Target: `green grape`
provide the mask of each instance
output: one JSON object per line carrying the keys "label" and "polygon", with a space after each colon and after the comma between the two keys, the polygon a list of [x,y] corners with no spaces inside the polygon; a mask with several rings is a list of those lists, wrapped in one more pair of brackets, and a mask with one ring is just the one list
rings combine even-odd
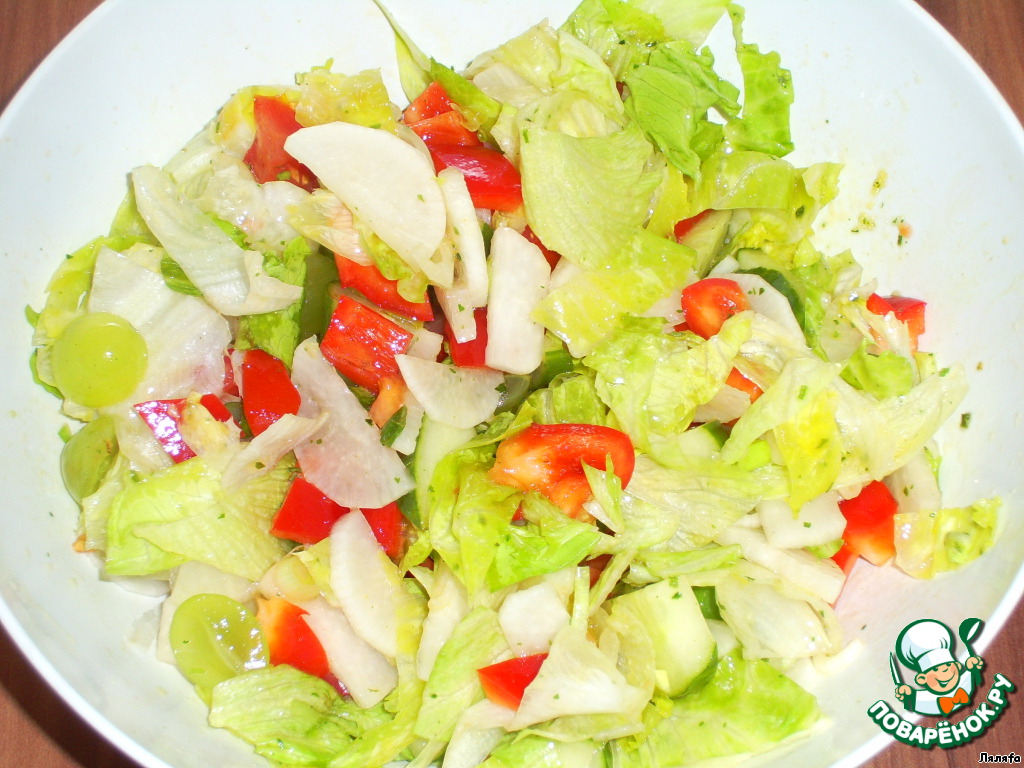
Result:
{"label": "green grape", "polygon": [[116,436],[114,419],[108,416],[102,416],[87,424],[70,438],[62,450],[61,459],[61,471],[64,482],[71,496],[78,502],[96,491],[116,460],[118,453],[118,444]]}
{"label": "green grape", "polygon": [[142,381],[147,366],[147,349],[145,340],[129,322],[111,313],[98,312],[83,314],[71,321],[52,345],[51,360],[54,382],[66,398],[87,407],[96,408],[114,404],[128,397]]}
{"label": "green grape", "polygon": [[169,630],[170,645],[179,670],[195,687],[198,694],[208,705],[211,701],[213,688],[219,683],[249,670],[267,666],[268,653],[262,631],[254,614],[236,600],[220,594],[197,594],[183,601],[174,613]]}

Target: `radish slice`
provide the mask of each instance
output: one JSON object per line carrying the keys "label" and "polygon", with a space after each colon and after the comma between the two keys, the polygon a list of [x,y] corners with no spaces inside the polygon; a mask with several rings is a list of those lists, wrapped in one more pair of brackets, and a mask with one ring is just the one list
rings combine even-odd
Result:
{"label": "radish slice", "polygon": [[476,212],[462,173],[456,168],[445,168],[438,175],[448,215],[448,232],[455,246],[457,254],[454,266],[454,278],[450,289],[438,289],[437,296],[442,310],[458,342],[472,341],[477,334],[473,310],[487,303],[489,281],[485,245]]}
{"label": "radish slice", "polygon": [[429,160],[413,147],[390,132],[349,123],[334,122],[300,129],[286,139],[285,149],[292,157],[304,164],[358,217],[407,262],[423,271],[433,284],[451,286],[453,274],[453,261],[439,247],[445,234],[447,218],[443,197]]}
{"label": "radish slice", "polygon": [[530,318],[534,309],[546,295],[551,275],[550,267],[541,250],[515,230],[508,227],[498,227],[492,238],[490,259],[491,267],[491,292],[487,315],[487,342],[485,361],[488,367],[514,374],[527,374],[535,370],[542,362],[544,349],[544,327]]}
{"label": "radish slice", "polygon": [[404,590],[399,570],[380,547],[369,524],[363,514],[354,511],[340,517],[330,532],[330,585],[356,634],[390,660],[397,656],[399,626],[409,597]]}
{"label": "radish slice", "polygon": [[504,382],[504,377],[500,372],[484,368],[460,368],[407,355],[396,355],[395,359],[407,386],[428,415],[433,420],[452,427],[471,428],[492,416],[501,399],[501,386]]}
{"label": "radish slice", "polygon": [[325,652],[331,673],[335,675],[359,706],[368,709],[380,702],[396,686],[398,678],[396,669],[389,660],[358,636],[343,611],[329,604],[321,598],[299,605],[307,613],[302,617],[319,641]]}

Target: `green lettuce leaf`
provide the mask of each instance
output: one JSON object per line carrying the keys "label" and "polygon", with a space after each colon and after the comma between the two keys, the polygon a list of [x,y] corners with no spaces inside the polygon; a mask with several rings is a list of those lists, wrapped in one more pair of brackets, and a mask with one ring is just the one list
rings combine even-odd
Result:
{"label": "green lettuce leaf", "polygon": [[616,538],[620,547],[626,545],[639,549],[654,548],[660,551],[687,551],[704,547],[737,520],[754,508],[760,500],[783,498],[788,491],[785,469],[771,463],[751,470],[738,467],[716,459],[689,457],[676,468],[665,467],[642,454],[637,457],[633,476],[621,503],[626,529]]}
{"label": "green lettuce leaf", "polygon": [[[260,348],[291,366],[295,349],[299,342],[299,327],[302,309],[302,301],[297,301],[288,307],[276,311],[241,317],[235,340],[235,349]],[[267,274],[291,285],[304,286],[307,260],[311,252],[305,238],[297,237],[288,244],[281,255],[271,253],[265,254],[264,268]]]}
{"label": "green lettuce leaf", "polygon": [[432,741],[448,742],[463,711],[484,696],[476,670],[512,656],[494,610],[481,606],[471,611],[455,628],[452,634],[439,651],[423,693],[423,699],[414,730],[419,737]]}
{"label": "green lettuce leaf", "polygon": [[593,525],[566,516],[543,497],[530,492],[523,500],[523,509],[527,524],[507,527],[494,556],[487,582],[492,592],[531,577],[552,573],[577,564],[586,558],[591,549],[603,537]]}
{"label": "green lettuce leaf", "polygon": [[843,379],[853,386],[880,399],[907,394],[914,384],[915,372],[913,364],[910,360],[894,352],[886,350],[876,354],[868,352],[868,346],[866,340],[847,361],[842,373]]}
{"label": "green lettuce leaf", "polygon": [[288,665],[279,665],[250,671],[221,682],[214,688],[209,721],[215,727],[226,728],[253,745],[257,754],[279,764],[325,766],[337,755],[346,751],[357,736],[365,730],[390,720],[391,716],[380,706],[364,711],[347,698],[342,698],[330,684]]}
{"label": "green lettuce leaf", "polygon": [[[521,167],[524,202],[528,219],[533,230],[546,245],[574,263],[584,267],[623,266],[619,262],[620,254],[630,251],[629,244],[647,217],[652,193],[660,181],[660,175],[647,170],[652,150],[639,128],[632,127],[604,136],[577,138],[538,126],[523,128],[521,148]],[[572,186],[566,186],[565,179],[573,180]],[[615,195],[607,194],[610,189],[617,190]]]}
{"label": "green lettuce leaf", "polygon": [[693,264],[693,251],[671,240],[657,236],[644,229],[636,229],[628,248],[617,254],[622,266],[582,270],[546,296],[534,311],[534,318],[563,340],[575,356],[586,355],[618,329],[625,317],[645,313],[656,301],[679,291],[686,282]]}
{"label": "green lettuce leaf", "polygon": [[764,661],[728,655],[719,660],[714,675],[707,685],[694,693],[672,701],[667,715],[660,713],[655,705],[648,707],[647,718],[652,727],[641,736],[611,743],[612,763],[619,768],[655,768],[668,765],[686,765],[709,759],[763,752],[778,745],[814,724],[821,717],[816,699],[790,679]]}
{"label": "green lettuce leaf", "polygon": [[557,741],[541,736],[527,735],[523,736],[511,735],[494,749],[484,762],[480,764],[480,768],[521,768],[528,765],[537,768],[598,768],[604,765],[603,755],[604,749],[603,744],[589,740],[583,741]]}
{"label": "green lettuce leaf", "polygon": [[395,108],[391,102],[379,70],[368,70],[352,75],[331,72],[329,64],[322,67],[315,67],[308,72],[298,75],[296,79],[300,94],[296,109],[296,119],[303,127],[339,121],[391,131],[396,131]]}
{"label": "green lettuce leaf", "polygon": [[987,550],[994,541],[1001,502],[997,499],[982,499],[969,506],[936,510],[920,510],[908,513],[899,513],[895,516],[896,536],[896,564],[909,575],[919,578],[930,578],[938,573],[956,570],[973,561]]}
{"label": "green lettuce leaf", "polygon": [[734,115],[739,111],[738,90],[731,84],[718,77],[713,68],[714,60],[709,49],[698,54],[691,51],[687,43],[682,45],[668,43],[652,53],[648,64],[638,67],[626,75],[625,82],[629,89],[628,112],[649,138],[661,149],[672,164],[691,178],[698,178],[701,164],[722,141],[722,126],[708,122],[708,111],[713,107],[723,114]]}
{"label": "green lettuce leaf", "polygon": [[742,42],[743,8],[733,3],[729,9],[732,20],[737,55],[743,75],[744,87],[744,103],[741,117],[730,121],[724,129],[729,145],[738,150],[756,150],[781,158],[794,149],[790,131],[790,109],[794,98],[791,72],[781,67],[779,54],[775,52],[764,53],[754,44]]}
{"label": "green lettuce leaf", "polygon": [[201,457],[196,457],[125,486],[112,501],[107,522],[106,571],[116,575],[142,575],[161,572],[189,560],[204,562],[221,570],[255,581],[289,550],[291,544],[268,533],[271,523],[284,498],[293,475],[293,463],[285,460],[268,473],[247,482],[240,488],[229,493],[222,487],[220,473]]}
{"label": "green lettuce leaf", "polygon": [[638,450],[648,453],[659,462],[672,466],[684,461],[678,438],[688,429],[697,406],[709,401],[721,388],[733,366],[733,360],[750,334],[750,324],[741,314],[729,319],[718,334],[692,348],[683,335],[663,333],[661,320],[630,320],[623,329],[585,358],[586,364],[596,371],[598,392]]}

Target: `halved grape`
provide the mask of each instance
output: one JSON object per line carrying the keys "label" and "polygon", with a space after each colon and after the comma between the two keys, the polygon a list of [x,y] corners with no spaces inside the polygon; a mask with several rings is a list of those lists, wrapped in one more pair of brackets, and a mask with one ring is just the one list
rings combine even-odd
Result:
{"label": "halved grape", "polygon": [[96,491],[114,463],[118,453],[118,444],[116,436],[114,419],[108,416],[101,416],[86,425],[71,437],[62,450],[61,459],[61,471],[64,482],[71,496],[78,502]]}
{"label": "halved grape", "polygon": [[213,688],[219,683],[249,670],[267,666],[269,658],[263,634],[255,615],[239,602],[224,595],[207,593],[195,595],[182,602],[175,611],[169,630],[170,645],[177,665],[182,673],[195,687],[198,694],[208,705],[211,701]]}
{"label": "halved grape", "polygon": [[147,348],[145,340],[127,320],[111,313],[98,312],[83,314],[71,321],[52,345],[51,360],[54,382],[66,398],[87,407],[96,408],[114,404],[128,397],[142,381],[147,366]]}

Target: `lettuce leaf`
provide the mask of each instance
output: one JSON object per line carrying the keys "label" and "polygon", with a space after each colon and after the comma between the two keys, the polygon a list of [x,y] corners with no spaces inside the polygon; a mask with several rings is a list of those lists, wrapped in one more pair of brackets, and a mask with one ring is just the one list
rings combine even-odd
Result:
{"label": "lettuce leaf", "polygon": [[938,573],[956,570],[975,560],[993,544],[1001,503],[999,499],[982,499],[966,507],[900,512],[895,516],[896,536],[896,565],[910,575],[919,578],[930,578]]}
{"label": "lettuce leaf", "polygon": [[585,358],[586,364],[596,371],[598,392],[636,447],[666,465],[674,466],[683,460],[678,439],[689,427],[697,407],[709,401],[720,390],[733,366],[733,360],[750,334],[750,324],[745,315],[731,317],[718,334],[692,348],[683,335],[664,333],[661,320],[639,319],[627,321],[622,330]]}
{"label": "lettuce leaf", "polygon": [[[303,303],[297,301],[288,307],[271,312],[241,317],[235,340],[235,349],[260,348],[291,366],[294,352],[300,340],[300,320]],[[312,254],[306,239],[299,237],[293,239],[285,248],[281,255],[266,254],[264,266],[267,274],[291,285],[303,286],[305,282],[307,258]]]}
{"label": "lettuce leaf", "polygon": [[527,525],[508,526],[495,552],[487,580],[488,587],[494,591],[531,577],[552,573],[581,562],[602,536],[593,525],[569,518],[539,494],[529,493],[523,499],[523,509]]}
{"label": "lettuce leaf", "polygon": [[686,282],[693,264],[693,251],[671,240],[659,237],[644,229],[636,229],[627,248],[618,254],[619,266],[578,270],[569,280],[550,291],[534,311],[534,318],[563,340],[574,356],[584,356],[615,332],[628,315],[642,315],[659,300],[678,292]]}
{"label": "lettuce leaf", "polygon": [[703,760],[767,751],[814,724],[821,715],[814,697],[764,661],[728,655],[720,659],[713,677],[705,687],[694,693],[671,701],[667,715],[661,717],[655,705],[648,706],[647,719],[653,726],[640,737],[611,742],[612,764],[619,768],[654,768],[667,765],[686,765]]}
{"label": "lettuce leaf", "polygon": [[670,43],[656,49],[651,55],[647,65],[638,67],[626,75],[625,82],[629,89],[627,108],[631,116],[674,166],[691,178],[699,177],[701,164],[722,141],[722,125],[709,123],[708,111],[713,107],[724,114],[735,115],[739,110],[737,89],[714,72],[712,54],[706,49],[698,54],[691,51],[688,44],[681,45]]}
{"label": "lettuce leaf", "polygon": [[396,128],[395,107],[390,100],[379,70],[368,70],[352,75],[331,72],[329,63],[323,67],[315,67],[308,72],[298,75],[296,79],[300,93],[296,109],[296,120],[303,126],[317,125],[334,121],[343,121],[394,132]]}
{"label": "lettuce leaf", "polygon": [[418,736],[433,741],[449,742],[460,717],[467,708],[484,697],[477,670],[511,656],[495,612],[488,608],[480,606],[471,611],[456,627],[438,654],[423,693],[423,702],[416,722],[415,731]]}
{"label": "lettuce leaf", "polygon": [[734,149],[760,151],[782,158],[794,149],[790,131],[790,108],[794,99],[791,72],[780,66],[780,56],[777,52],[762,53],[756,44],[742,42],[743,8],[733,3],[729,8],[738,58],[743,75],[744,89],[744,102],[742,116],[727,123],[725,130],[727,140]]}
{"label": "lettuce leaf", "polygon": [[[533,230],[545,245],[581,267],[615,267],[622,252],[629,252],[629,244],[647,216],[652,193],[660,181],[660,176],[647,168],[653,150],[638,127],[632,126],[605,136],[578,138],[537,126],[523,127],[521,150],[522,188],[527,217]],[[565,179],[573,180],[572,186],[566,186]],[[612,189],[617,191],[614,196],[607,193]]]}
{"label": "lettuce leaf", "polygon": [[273,517],[282,503],[293,474],[293,463],[285,461],[269,472],[228,493],[221,485],[219,472],[200,455],[128,485],[112,500],[107,526],[106,570],[113,575],[142,575],[161,572],[189,560],[204,562],[226,572],[257,581],[267,569],[285,555],[291,544],[268,533]]}
{"label": "lettuce leaf", "polygon": [[212,726],[227,729],[254,745],[257,754],[280,764],[322,766],[349,748],[355,738],[365,730],[388,721],[392,718],[381,706],[368,710],[361,709],[349,699],[341,697],[330,684],[288,665],[278,665],[250,671],[219,683],[214,689],[209,721]]}

